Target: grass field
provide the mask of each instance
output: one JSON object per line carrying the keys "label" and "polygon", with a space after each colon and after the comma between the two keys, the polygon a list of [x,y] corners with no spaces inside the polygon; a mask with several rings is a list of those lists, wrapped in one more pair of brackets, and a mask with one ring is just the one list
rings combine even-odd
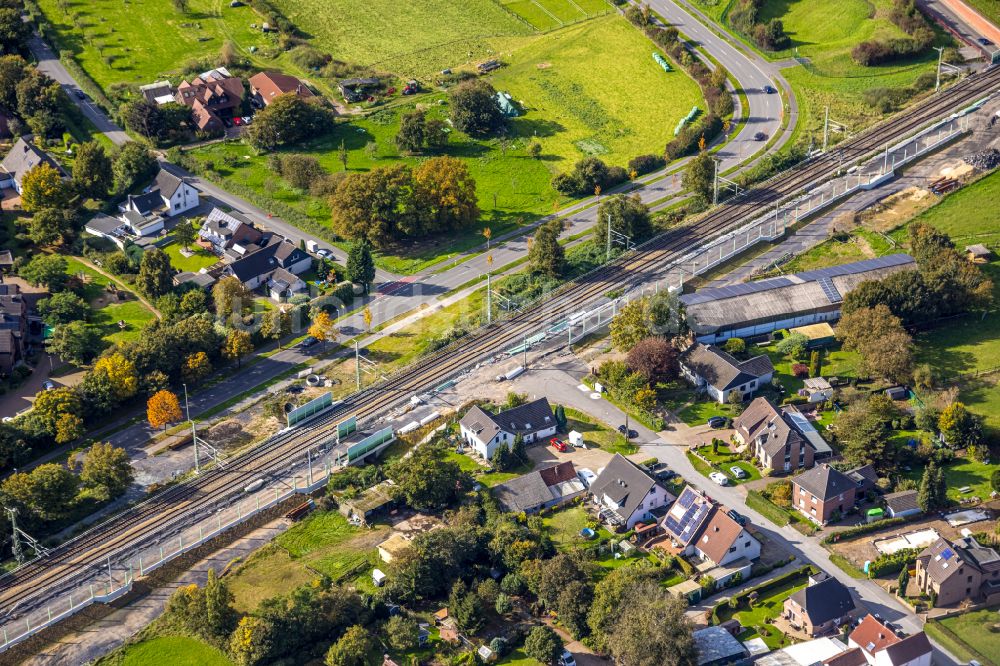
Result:
{"label": "grass field", "polygon": [[[737,619],[745,629],[738,637],[743,642],[760,636],[770,648],[775,649],[784,645],[782,633],[769,623],[781,614],[784,601],[795,592],[806,587],[808,583],[808,574],[803,574],[787,581],[765,592],[766,596],[761,596],[751,609],[734,613],[727,605],[723,605],[719,610],[720,621],[725,621],[731,618]],[[767,635],[760,633],[763,628]]]}
{"label": "grass field", "polygon": [[192,244],[191,249],[195,252],[191,257],[185,257],[181,252],[181,245],[176,242],[170,242],[160,248],[169,256],[171,265],[176,269],[181,271],[198,272],[203,268],[207,268],[219,262],[218,257],[204,249]]}
{"label": "grass field", "polygon": [[1000,612],[994,608],[975,611],[971,611],[940,620],[940,624],[950,631],[982,655],[993,658],[993,663],[1000,663],[1000,633],[994,631],[990,628],[1000,622]]}
{"label": "grass field", "polygon": [[1000,226],[988,222],[981,213],[992,209],[1000,196],[1000,172],[995,172],[946,196],[937,204],[919,215],[915,219],[932,225],[949,235],[959,247],[976,243],[991,245],[1000,242]]}
{"label": "grass field", "polygon": [[[130,300],[119,303],[110,298],[106,289],[111,280],[76,259],[67,258],[67,273],[74,275],[84,274],[86,282],[83,296],[92,306],[91,323],[101,326],[104,339],[113,342],[118,342],[137,338],[145,324],[156,316],[134,296],[134,292],[130,296]],[[131,292],[124,284],[115,281],[119,288]],[[126,324],[124,329],[119,328],[118,323],[122,319]]]}
{"label": "grass field", "polygon": [[[476,182],[482,218],[478,226],[463,233],[391,249],[376,258],[380,266],[395,273],[416,273],[482,243],[481,228],[489,226],[495,238],[569,202],[550,187],[551,178],[586,155],[599,155],[609,163],[623,165],[637,154],[662,152],[671,127],[696,104],[704,106],[696,83],[680,71],[665,74],[651,58],[652,44],[637,30],[618,16],[605,16],[542,35],[520,36],[503,58],[508,65],[490,77],[495,88],[509,92],[524,109],[523,116],[510,120],[511,137],[503,146],[496,140],[475,140],[453,131],[446,154],[463,159]],[[415,166],[422,158],[401,155],[394,142],[401,116],[413,108],[405,105],[375,112],[368,117],[336,125],[328,134],[294,147],[294,152],[314,155],[329,172],[342,170],[337,153],[342,143],[348,151],[348,170],[361,170],[403,162]],[[244,146],[230,143],[207,146],[189,153],[204,166],[211,166],[220,176],[294,208],[322,224],[329,224],[330,212],[327,203],[275,179],[264,156],[256,156]],[[447,117],[447,108],[440,105],[444,95],[421,98],[430,117]],[[540,160],[529,157],[525,149],[534,140],[543,146]],[[373,159],[365,148],[370,142],[378,147]]]}
{"label": "grass field", "polygon": [[197,639],[183,636],[161,636],[139,642],[126,648],[119,662],[122,666],[230,666],[234,663],[221,651]]}
{"label": "grass field", "polygon": [[508,10],[516,14],[536,28],[543,31],[580,21],[597,14],[606,13],[611,10],[610,4],[605,0],[501,0],[501,4]]}
{"label": "grass field", "polygon": [[189,12],[180,14],[169,1],[157,0],[38,0],[38,5],[57,31],[57,48],[74,52],[83,69],[104,89],[118,82],[144,84],[176,75],[189,60],[218,54],[226,41],[232,41],[244,48],[270,44],[270,38],[249,27],[251,23],[260,23],[260,17],[248,6],[233,8],[221,0],[188,0]]}
{"label": "grass field", "polygon": [[[781,20],[792,44],[791,48],[780,52],[759,52],[766,58],[777,61],[799,56],[806,63],[782,70],[782,74],[791,85],[798,101],[800,117],[797,136],[807,143],[811,137],[820,140],[825,107],[829,106],[831,118],[848,125],[854,132],[880,119],[883,114],[863,101],[863,93],[874,88],[901,88],[911,85],[921,73],[934,72],[937,53],[932,50],[914,59],[877,67],[861,67],[851,59],[851,50],[859,42],[870,39],[889,39],[905,35],[883,15],[892,0],[837,0],[784,0],[764,4],[760,18],[764,22],[777,18]],[[712,19],[723,23],[725,11],[731,3],[726,0],[697,0],[698,7]],[[941,43],[947,43],[948,37],[941,37]]]}
{"label": "grass field", "polygon": [[[353,579],[362,579],[367,571],[367,563],[373,563],[377,558],[375,546],[389,535],[388,527],[378,527],[368,530],[351,526],[344,517],[335,511],[317,511],[276,538],[273,543],[254,553],[242,567],[227,579],[236,599],[236,607],[242,611],[250,611],[262,600],[283,593],[325,574],[336,580],[346,576]],[[359,575],[351,573],[361,569],[366,569]]]}
{"label": "grass field", "polygon": [[1000,24],[1000,0],[965,0],[967,4],[971,5],[991,21],[995,24]]}
{"label": "grass field", "polygon": [[[956,458],[954,463],[946,465],[944,469],[948,498],[956,502],[974,496],[984,499],[989,498],[991,490],[991,475],[997,466],[975,461],[967,458]],[[922,465],[913,465],[911,470],[903,473],[903,477],[911,479],[919,485],[924,469]],[[959,492],[959,488],[970,487],[970,492],[964,494]]]}

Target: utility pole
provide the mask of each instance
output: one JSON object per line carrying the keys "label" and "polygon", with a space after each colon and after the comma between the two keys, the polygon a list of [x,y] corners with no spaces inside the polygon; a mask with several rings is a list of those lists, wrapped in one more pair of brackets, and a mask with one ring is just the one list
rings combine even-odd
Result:
{"label": "utility pole", "polygon": [[823,137],[823,152],[826,152],[828,144],[829,128],[829,108],[828,105],[825,109],[824,134]]}
{"label": "utility pole", "polygon": [[13,554],[18,564],[22,564],[25,560],[20,540],[16,520],[17,508],[4,508],[8,514],[12,527],[12,546]]}
{"label": "utility pole", "polygon": [[526,370],[527,366],[527,351],[528,347],[527,342],[527,336],[525,336],[523,342],[523,360],[522,365]]}
{"label": "utility pole", "polygon": [[607,236],[607,242],[606,261],[610,261],[611,257],[612,230],[612,222],[610,213],[606,213],[608,231]]}
{"label": "utility pole", "polygon": [[935,91],[936,91],[940,88],[941,78],[941,70],[943,58],[943,53],[944,47],[933,47],[939,52],[939,56],[937,64],[936,82]]}
{"label": "utility pole", "polygon": [[488,267],[487,270],[487,324],[490,325],[492,321],[492,301],[491,278],[491,268],[493,260],[492,255],[488,253],[487,260]]}
{"label": "utility pole", "polygon": [[198,446],[195,424],[190,415],[188,395],[186,384],[183,384],[185,401],[185,409],[187,418],[191,424],[192,440],[194,448],[195,466],[195,470],[196,474],[200,474],[200,466]]}
{"label": "utility pole", "polygon": [[361,390],[361,371],[360,366],[359,345],[357,339],[355,342],[356,372],[356,382],[357,390]]}
{"label": "utility pole", "polygon": [[715,168],[713,200],[713,206],[718,205],[719,181],[719,160],[713,159],[714,166]]}

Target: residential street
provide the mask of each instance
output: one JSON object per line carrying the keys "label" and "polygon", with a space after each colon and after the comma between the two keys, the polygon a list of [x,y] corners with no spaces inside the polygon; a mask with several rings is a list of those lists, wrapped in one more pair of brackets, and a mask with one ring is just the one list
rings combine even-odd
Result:
{"label": "residential street", "polygon": [[[893,596],[869,579],[854,579],[830,561],[828,551],[820,545],[818,537],[807,537],[790,526],[779,528],[745,504],[745,491],[739,486],[719,487],[697,472],[684,454],[692,443],[708,442],[712,432],[705,426],[691,428],[682,423],[670,424],[675,429],[656,433],[633,421],[629,426],[638,431],[641,453],[633,459],[655,457],[680,474],[684,479],[703,490],[711,497],[747,516],[758,530],[769,540],[796,554],[802,562],[814,564],[850,588],[868,609],[901,626],[907,634],[922,630],[922,620],[896,601]],[[561,404],[585,411],[612,427],[625,422],[625,414],[605,399],[594,400],[590,393],[579,390],[580,379],[588,373],[587,366],[574,356],[558,356],[535,362],[529,371],[514,381],[511,389],[534,395],[547,396],[552,404]],[[938,666],[957,666],[958,662],[936,647],[934,663]]]}

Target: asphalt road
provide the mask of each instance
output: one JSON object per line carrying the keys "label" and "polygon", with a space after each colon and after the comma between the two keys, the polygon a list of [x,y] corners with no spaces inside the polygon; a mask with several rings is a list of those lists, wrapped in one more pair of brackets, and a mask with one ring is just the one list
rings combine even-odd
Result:
{"label": "asphalt road", "polygon": [[[745,492],[738,486],[718,486],[695,470],[685,454],[693,433],[685,433],[684,437],[655,432],[631,420],[629,426],[637,431],[643,458],[655,457],[715,500],[747,516],[755,528],[766,537],[765,547],[770,542],[793,554],[804,563],[811,563],[841,581],[868,610],[900,626],[908,635],[922,630],[924,622],[876,583],[867,579],[854,579],[830,561],[829,554],[816,537],[807,537],[790,526],[779,528],[745,504]],[[513,382],[511,390],[548,397],[550,401],[579,409],[600,419],[610,426],[625,422],[625,413],[604,399],[593,400],[590,393],[579,390],[579,379],[588,373],[587,365],[574,356],[560,356],[547,361],[533,361],[530,370]],[[959,666],[952,657],[935,647],[934,665],[939,666]],[[706,429],[703,441],[709,441],[714,433]]]}

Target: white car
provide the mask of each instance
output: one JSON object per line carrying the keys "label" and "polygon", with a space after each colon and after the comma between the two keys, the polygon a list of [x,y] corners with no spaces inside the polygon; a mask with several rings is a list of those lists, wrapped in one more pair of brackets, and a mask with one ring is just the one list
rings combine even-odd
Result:
{"label": "white car", "polygon": [[564,649],[560,658],[559,662],[559,666],[576,666],[575,658],[569,651]]}
{"label": "white car", "polygon": [[747,477],[747,473],[743,469],[738,466],[735,465],[729,468],[729,470],[737,479],[743,479]]}
{"label": "white car", "polygon": [[332,257],[332,253],[328,249],[323,248],[316,250],[316,254],[320,257],[325,259]]}
{"label": "white car", "polygon": [[721,486],[726,486],[729,482],[728,478],[720,472],[712,472],[709,476],[710,479],[716,483]]}

